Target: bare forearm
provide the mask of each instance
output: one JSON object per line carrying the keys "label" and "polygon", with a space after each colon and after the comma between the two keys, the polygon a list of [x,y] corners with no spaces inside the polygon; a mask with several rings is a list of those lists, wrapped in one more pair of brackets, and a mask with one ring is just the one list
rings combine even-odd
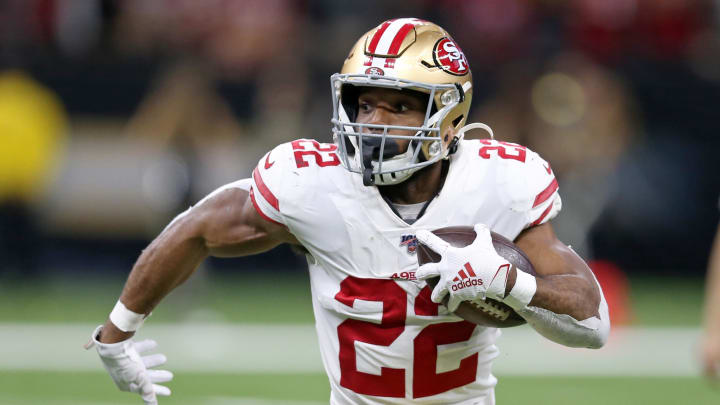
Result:
{"label": "bare forearm", "polygon": [[149,314],[159,302],[166,295],[190,276],[208,254],[203,242],[200,238],[177,241],[171,236],[160,235],[148,248],[143,251],[133,268],[126,283],[120,299],[128,309],[138,313]]}
{"label": "bare forearm", "polygon": [[[271,224],[257,214],[245,190],[237,187],[224,187],[205,198],[193,208],[178,216],[142,253],[131,271],[120,298],[125,307],[136,314],[149,314],[168,293],[187,279],[208,255],[221,256],[239,256],[266,251],[282,242],[298,243],[284,226]],[[133,332],[124,332],[107,320],[101,332],[100,341],[104,343],[119,342],[132,336]]]}
{"label": "bare forearm", "polygon": [[556,238],[554,232],[549,224],[544,224],[524,231],[515,243],[528,255],[538,275],[536,279],[537,289],[529,305],[546,309],[555,313],[569,315],[578,320],[586,319],[598,315],[598,309],[601,299],[598,285],[591,271],[583,259],[577,255],[574,251]]}
{"label": "bare forearm", "polygon": [[535,283],[536,287],[535,293],[527,306],[517,309],[518,313],[539,333],[551,341],[570,347],[601,348],[607,341],[610,328],[607,304],[602,297],[602,293],[596,280],[592,280],[592,289],[587,284],[587,280],[584,276],[567,275],[549,275],[532,279]]}
{"label": "bare forearm", "polygon": [[[149,314],[166,295],[189,277],[208,254],[208,250],[201,238],[183,238],[181,232],[173,232],[165,231],[148,246],[142,253],[133,268],[123,289],[120,300],[131,311],[141,314]],[[110,343],[124,340],[132,336],[134,332],[123,332],[107,320],[101,332],[100,341],[106,343]]]}
{"label": "bare forearm", "polygon": [[[598,315],[599,293],[594,285],[590,285],[586,278],[570,274],[542,276],[536,277],[537,289],[529,305],[543,308],[558,314],[567,314],[579,320]],[[514,267],[508,278],[506,289],[506,296],[511,292],[516,279],[516,271]]]}
{"label": "bare forearm", "polygon": [[594,316],[598,316],[598,308],[600,300],[599,292],[594,284],[591,285],[586,278],[574,275],[552,275],[537,278],[537,290],[529,305],[543,308],[558,314],[567,314],[578,320],[582,320]]}
{"label": "bare forearm", "polygon": [[533,295],[526,306],[515,309],[538,333],[555,342],[572,347],[598,348],[603,346],[607,340],[610,328],[608,309],[598,282],[584,260],[557,238],[550,224],[546,223],[523,231],[514,242],[529,258],[537,274],[536,278],[523,278],[524,291],[532,291]]}

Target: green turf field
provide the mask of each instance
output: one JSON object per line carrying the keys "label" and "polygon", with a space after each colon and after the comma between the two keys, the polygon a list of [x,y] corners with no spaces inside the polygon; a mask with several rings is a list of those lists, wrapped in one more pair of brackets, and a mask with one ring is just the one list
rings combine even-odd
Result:
{"label": "green turf field", "polygon": [[[201,274],[173,294],[155,311],[150,321],[160,323],[193,320],[233,323],[244,322],[279,325],[313,323],[308,280],[299,275],[290,283],[284,274],[284,281],[239,277],[218,279]],[[496,393],[499,405],[518,404],[599,404],[720,404],[720,391],[698,377],[596,376],[580,377],[558,376],[521,376],[500,374]],[[323,373],[272,374],[258,373],[222,373],[181,371],[169,385],[173,390],[173,396],[161,399],[160,404],[309,405],[327,403],[329,389],[327,379]],[[0,281],[0,323],[64,324],[99,323],[107,316],[119,293],[123,280],[115,279],[101,282],[44,280],[31,283],[9,283]],[[98,371],[24,371],[3,369],[0,361],[0,405],[53,404],[57,405],[82,404],[136,404],[141,402],[137,396],[119,392],[98,364]],[[701,317],[702,279],[631,279],[631,299],[636,325],[651,327],[698,327]],[[78,356],[92,355],[80,349],[76,347],[58,349],[76,351]],[[27,356],[32,356],[32,348],[24,347]],[[667,285],[676,285],[675,291],[668,291]],[[669,351],[673,347],[672,342],[667,342]]]}
{"label": "green turf field", "polygon": [[[636,405],[640,404],[671,405],[687,404],[708,405],[720,403],[720,392],[698,378],[629,378],[607,377],[583,378],[561,377],[501,377],[496,392],[497,404],[508,405],[546,404],[551,405]],[[185,374],[178,375],[170,385],[174,391],[172,396],[160,400],[162,404],[229,404],[245,405],[289,404],[306,405],[327,403],[329,386],[325,374],[287,374],[283,375],[243,374]],[[108,404],[136,404],[140,402],[134,395],[117,391],[104,373],[21,373],[0,373],[0,402],[4,405],[51,404],[103,405]]]}

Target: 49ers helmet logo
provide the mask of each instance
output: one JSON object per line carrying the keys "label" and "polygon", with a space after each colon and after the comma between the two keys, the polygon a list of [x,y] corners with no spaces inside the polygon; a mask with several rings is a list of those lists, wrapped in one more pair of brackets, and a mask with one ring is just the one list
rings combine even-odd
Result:
{"label": "49ers helmet logo", "polygon": [[366,69],[365,74],[371,75],[384,76],[384,72],[381,68],[377,67],[370,67]]}
{"label": "49ers helmet logo", "polygon": [[434,46],[433,57],[436,65],[440,67],[448,73],[459,76],[465,75],[469,73],[469,68],[467,60],[463,52],[452,39],[445,37],[439,40]]}

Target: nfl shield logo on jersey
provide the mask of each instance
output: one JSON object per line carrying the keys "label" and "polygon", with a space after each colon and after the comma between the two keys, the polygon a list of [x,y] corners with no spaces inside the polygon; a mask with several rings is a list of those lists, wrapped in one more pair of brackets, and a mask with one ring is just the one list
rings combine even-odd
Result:
{"label": "nfl shield logo on jersey", "polygon": [[416,235],[402,235],[401,238],[400,246],[407,246],[407,251],[411,254],[415,254],[417,247],[417,240],[415,236]]}

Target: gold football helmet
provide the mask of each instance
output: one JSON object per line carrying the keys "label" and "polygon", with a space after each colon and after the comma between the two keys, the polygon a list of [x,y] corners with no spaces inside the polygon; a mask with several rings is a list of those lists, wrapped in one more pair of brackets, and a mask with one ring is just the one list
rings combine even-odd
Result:
{"label": "gold football helmet", "polygon": [[[333,137],[343,164],[349,171],[363,174],[364,185],[387,185],[401,183],[418,170],[448,156],[464,131],[458,131],[467,119],[472,97],[472,76],[465,55],[448,33],[436,24],[415,18],[402,18],[386,21],[362,36],[352,48],[340,72],[331,76],[333,100]],[[358,87],[368,86],[420,92],[427,95],[428,101],[424,122],[421,127],[363,124],[356,123]],[[395,139],[411,139],[407,151],[391,156]],[[388,134],[390,130],[415,130],[414,136]]]}

